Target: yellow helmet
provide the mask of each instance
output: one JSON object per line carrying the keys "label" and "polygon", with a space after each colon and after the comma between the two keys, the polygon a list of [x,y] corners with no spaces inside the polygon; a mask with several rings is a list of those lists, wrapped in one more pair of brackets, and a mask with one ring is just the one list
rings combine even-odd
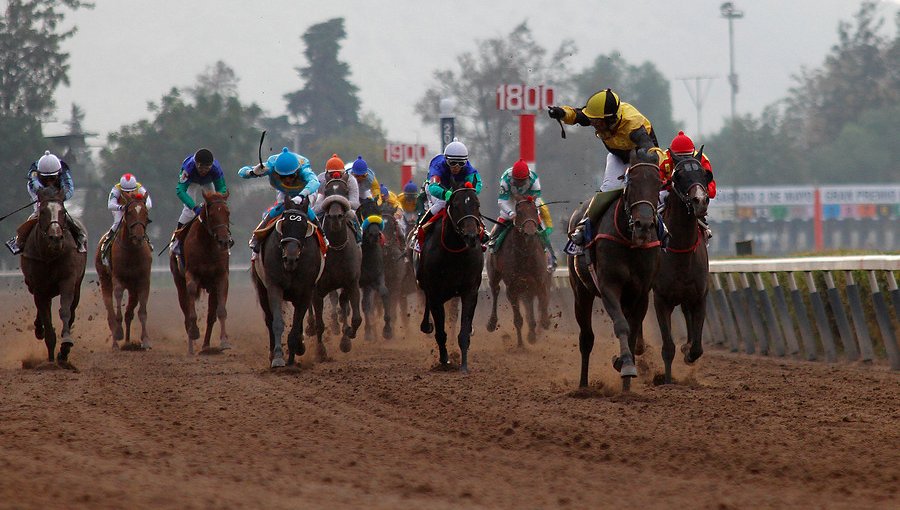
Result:
{"label": "yellow helmet", "polygon": [[617,118],[620,107],[620,101],[618,95],[609,89],[600,91],[594,94],[588,99],[586,104],[582,111],[584,115],[591,119],[608,119]]}

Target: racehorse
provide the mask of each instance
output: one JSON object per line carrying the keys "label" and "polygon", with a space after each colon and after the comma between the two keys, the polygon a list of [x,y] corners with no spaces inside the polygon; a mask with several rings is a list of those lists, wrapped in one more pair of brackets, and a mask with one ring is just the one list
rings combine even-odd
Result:
{"label": "racehorse", "polygon": [[362,300],[362,308],[365,319],[365,338],[370,341],[374,336],[374,306],[373,297],[376,292],[381,299],[384,323],[382,335],[386,340],[392,338],[393,334],[391,323],[389,295],[385,280],[385,261],[383,228],[385,220],[381,213],[382,209],[372,201],[367,201],[359,207],[359,215],[364,219],[361,248],[362,252],[360,277],[359,283]]}
{"label": "racehorse", "polygon": [[[449,360],[446,346],[445,315],[444,304],[454,297],[460,297],[461,302],[460,325],[458,340],[461,353],[460,371],[468,372],[468,352],[473,321],[484,262],[482,247],[480,241],[484,231],[477,194],[472,187],[462,187],[454,190],[446,203],[446,207],[432,223],[429,231],[425,233],[420,260],[418,264],[417,277],[420,287],[425,292],[425,309],[420,327],[423,333],[430,334],[433,330],[438,345],[440,366],[449,367]],[[433,326],[430,320],[430,316],[435,321]]]}
{"label": "racehorse", "polygon": [[229,252],[233,242],[230,230],[230,214],[227,202],[229,192],[222,194],[204,190],[203,195],[205,202],[199,215],[184,227],[184,232],[177,233],[181,239],[183,266],[174,252],[170,254],[170,268],[177,289],[179,302],[185,318],[185,327],[188,337],[188,353],[194,354],[194,343],[199,337],[198,319],[195,304],[203,289],[209,294],[206,329],[201,352],[209,352],[213,325],[218,318],[220,329],[220,349],[230,349],[225,322],[227,316],[226,307],[229,284]]}
{"label": "racehorse", "polygon": [[[343,195],[330,195],[325,198],[320,219],[323,232],[329,243],[328,254],[325,260],[325,266],[320,278],[316,285],[316,291],[313,297],[314,317],[319,359],[327,359],[327,354],[323,339],[325,327],[323,318],[324,298],[333,291],[340,290],[340,306],[343,311],[342,320],[342,335],[340,346],[341,352],[349,352],[353,346],[351,342],[362,322],[360,311],[360,291],[359,286],[361,255],[361,248],[356,242],[354,231],[350,223],[350,203]],[[351,325],[346,325],[347,307],[352,309]]]}
{"label": "racehorse", "polygon": [[383,206],[382,215],[383,219],[384,253],[384,275],[389,297],[388,306],[392,323],[396,323],[399,308],[402,321],[406,325],[409,321],[407,310],[409,294],[417,292],[414,270],[409,257],[406,256],[406,241],[401,232],[399,224],[393,213],[393,208]]}
{"label": "racehorse", "polygon": [[669,385],[672,381],[671,367],[675,354],[675,347],[671,330],[671,315],[675,307],[680,305],[687,325],[688,341],[682,348],[685,363],[691,364],[702,356],[702,332],[705,319],[708,276],[708,257],[705,232],[698,223],[698,218],[705,216],[709,201],[708,186],[712,179],[712,173],[705,170],[700,163],[702,156],[679,161],[672,175],[672,191],[665,200],[664,220],[671,234],[669,246],[662,252],[659,271],[653,284],[654,305],[662,337],[662,355],[665,366],[665,382]]}
{"label": "racehorse", "polygon": [[[579,341],[581,356],[580,387],[587,387],[590,356],[595,341],[590,320],[594,298],[599,295],[606,311],[613,322],[615,336],[619,339],[620,355],[613,358],[613,366],[622,375],[623,391],[629,391],[631,379],[637,376],[633,353],[649,301],[648,294],[659,265],[660,243],[657,239],[657,207],[660,182],[658,165],[648,162],[639,162],[633,154],[631,164],[625,174],[626,185],[622,194],[605,212],[596,228],[597,234],[584,249],[593,261],[587,264],[585,255],[568,256],[569,279],[574,295],[576,318],[580,328]],[[570,218],[569,229],[570,233],[587,208],[587,202]]]}
{"label": "racehorse", "polygon": [[487,263],[487,272],[492,298],[492,312],[487,324],[488,331],[495,331],[497,327],[497,307],[501,280],[506,286],[506,294],[513,311],[516,330],[518,347],[524,347],[522,336],[523,319],[519,307],[520,301],[524,307],[529,329],[528,338],[530,343],[536,343],[536,324],[533,300],[537,300],[541,323],[543,329],[549,329],[548,292],[550,281],[550,276],[545,267],[546,262],[542,240],[537,236],[540,223],[538,209],[533,199],[520,197],[516,197],[515,216],[509,233],[497,252],[489,255]]}
{"label": "racehorse", "polygon": [[[75,319],[75,311],[79,303],[81,284],[84,277],[87,255],[78,251],[75,240],[67,224],[67,215],[64,203],[65,194],[52,186],[39,191],[38,196],[39,205],[36,222],[25,242],[20,261],[20,265],[27,288],[33,296],[37,311],[35,322],[35,338],[44,340],[48,353],[48,361],[53,362],[55,357],[60,365],[69,366],[68,357],[74,343],[71,337],[71,329]],[[59,316],[62,322],[60,353],[55,356],[57,337],[52,321],[52,298],[60,296]]]}
{"label": "racehorse", "polygon": [[295,356],[302,356],[306,350],[303,340],[303,318],[311,304],[316,282],[324,263],[324,258],[319,246],[318,236],[313,225],[308,219],[305,206],[297,207],[292,201],[286,200],[284,212],[262,245],[259,256],[251,264],[251,274],[265,318],[269,339],[270,367],[276,368],[285,366],[281,341],[284,328],[282,313],[282,303],[286,300],[293,304],[293,321],[288,337],[289,356],[286,365],[295,365]]}
{"label": "racehorse", "polygon": [[[107,243],[99,242],[95,259],[95,267],[97,271],[104,303],[107,311],[107,319],[112,336],[112,348],[119,349],[118,341],[124,339],[126,348],[132,347],[131,338],[131,325],[136,308],[141,327],[141,339],[140,348],[150,348],[146,325],[152,258],[152,249],[145,230],[150,221],[145,197],[128,199],[124,206],[122,218],[111,240],[107,240],[109,245],[107,257],[102,252]],[[129,293],[124,318],[124,334],[122,325],[123,319],[121,307],[125,290]],[[109,265],[103,263],[103,258],[107,258]]]}

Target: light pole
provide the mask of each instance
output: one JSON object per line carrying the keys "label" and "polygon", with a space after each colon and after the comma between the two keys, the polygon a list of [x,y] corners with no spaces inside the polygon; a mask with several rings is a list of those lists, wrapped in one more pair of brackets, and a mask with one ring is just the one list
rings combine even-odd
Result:
{"label": "light pole", "polygon": [[[702,139],[702,126],[701,119],[703,103],[708,92],[712,81],[716,78],[712,76],[691,76],[693,77],[676,78],[684,83],[688,93],[696,109],[697,125],[695,136]],[[688,82],[694,81],[694,88],[692,89]]]}
{"label": "light pole", "polygon": [[730,67],[729,80],[731,87],[731,117],[733,122],[736,117],[736,96],[738,89],[738,77],[735,72],[734,63],[734,48],[733,25],[733,20],[743,18],[744,12],[736,8],[733,2],[726,2],[720,5],[720,12],[722,17],[728,20],[729,34]]}

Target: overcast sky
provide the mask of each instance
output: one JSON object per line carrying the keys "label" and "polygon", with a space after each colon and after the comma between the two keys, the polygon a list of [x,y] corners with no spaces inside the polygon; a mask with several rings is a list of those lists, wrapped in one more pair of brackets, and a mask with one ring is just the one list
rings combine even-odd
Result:
{"label": "overcast sky", "polygon": [[[157,100],[173,86],[189,86],[206,67],[220,59],[235,69],[240,79],[239,93],[244,102],[254,101],[272,115],[284,114],[283,94],[301,88],[294,67],[305,64],[300,37],[310,25],[335,17],[345,17],[347,34],[340,57],[350,65],[364,109],[380,116],[392,141],[429,143],[436,151],[438,142],[437,126],[423,125],[414,112],[414,105],[431,83],[433,70],[455,67],[456,55],[475,48],[475,40],[506,35],[519,22],[527,20],[538,42],[551,51],[565,38],[573,39],[578,49],[571,67],[580,71],[599,54],[618,49],[629,63],[653,62],[671,82],[675,117],[690,132],[696,132],[695,109],[680,78],[699,75],[714,76],[703,111],[703,133],[716,131],[729,112],[727,21],[719,17],[720,0],[645,1],[503,0],[455,0],[309,1],[287,0],[94,0],[97,7],[70,15],[66,24],[76,24],[80,31],[64,45],[71,56],[70,86],[57,89],[58,120],[66,120],[73,100],[86,110],[85,128],[104,135],[93,143],[104,144],[106,133],[149,116],[145,103]],[[764,106],[784,96],[801,66],[817,67],[837,38],[836,31],[839,20],[849,20],[860,4],[857,0],[736,0],[746,17],[735,22],[736,65],[741,87],[737,102],[739,113],[759,113]],[[897,1],[880,6],[892,34]],[[581,105],[586,98],[558,98],[563,102]],[[52,135],[65,129],[55,123],[44,130]],[[620,91],[627,102],[629,91]]]}

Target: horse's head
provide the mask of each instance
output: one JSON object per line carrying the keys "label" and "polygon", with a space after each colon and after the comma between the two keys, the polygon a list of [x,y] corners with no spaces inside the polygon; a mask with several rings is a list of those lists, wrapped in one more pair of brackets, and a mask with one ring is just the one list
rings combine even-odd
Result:
{"label": "horse's head", "polygon": [[480,203],[475,189],[471,187],[461,187],[454,190],[448,200],[446,206],[448,218],[457,234],[464,239],[469,248],[476,246],[480,241],[483,228],[480,212]]}
{"label": "horse's head", "polygon": [[532,236],[537,233],[539,224],[539,214],[538,209],[533,197],[516,196],[515,214],[514,225],[517,230],[527,236]]}
{"label": "horse's head", "polygon": [[654,240],[657,232],[657,212],[658,196],[661,184],[658,167],[655,163],[642,162],[633,164],[625,171],[625,187],[623,197],[624,209],[632,234],[631,241],[639,245],[648,243]]}
{"label": "horse's head", "polygon": [[222,194],[211,191],[204,191],[203,195],[205,202],[200,218],[209,233],[219,245],[222,250],[228,250],[233,246],[234,242],[230,230],[230,212],[227,203],[229,192]]}
{"label": "horse's head", "polygon": [[125,227],[128,242],[136,246],[144,242],[147,237],[146,231],[147,225],[151,222],[146,204],[146,198],[142,193],[128,196],[123,212],[122,223]]}
{"label": "horse's head", "polygon": [[672,174],[672,187],[675,194],[695,217],[705,217],[709,203],[709,195],[708,186],[713,177],[712,173],[705,170],[701,165],[702,149],[697,158],[691,157],[678,161]]}
{"label": "horse's head", "polygon": [[338,175],[336,177],[330,173],[326,173],[326,181],[319,191],[322,196],[327,197],[337,195],[349,198],[349,186],[347,182],[341,178],[341,172],[333,172]]}
{"label": "horse's head", "polygon": [[404,245],[404,242],[397,219],[392,213],[382,212],[382,231],[384,235],[385,242],[385,246],[396,246],[402,249]]}
{"label": "horse's head", "polygon": [[66,221],[66,211],[64,205],[65,193],[59,189],[54,187],[48,187],[39,190],[38,195],[39,208],[38,211],[38,229],[49,242],[52,248],[60,248],[63,244]]}
{"label": "horse's head", "polygon": [[298,266],[304,240],[306,237],[308,226],[308,219],[305,207],[299,206],[289,200],[285,202],[285,209],[280,221],[281,237],[280,244],[282,255],[282,262],[285,271],[292,272],[296,270]]}

